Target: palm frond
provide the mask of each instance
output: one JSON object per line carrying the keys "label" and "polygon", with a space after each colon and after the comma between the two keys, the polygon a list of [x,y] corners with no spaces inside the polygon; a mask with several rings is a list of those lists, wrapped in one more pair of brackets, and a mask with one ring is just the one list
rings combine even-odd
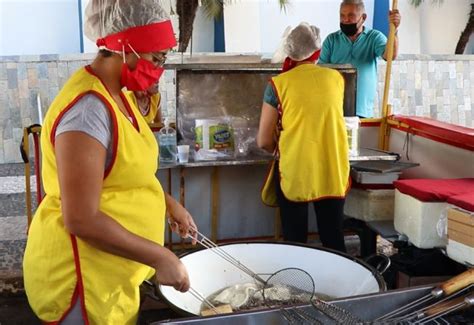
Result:
{"label": "palm frond", "polygon": [[223,12],[223,0],[201,0],[202,7],[204,12],[208,19],[220,18]]}
{"label": "palm frond", "polygon": [[[220,18],[223,12],[223,8],[225,4],[230,4],[235,1],[233,0],[201,0],[201,5],[202,3],[203,10],[208,19]],[[286,10],[290,2],[290,0],[280,0],[278,1],[280,8],[281,11],[286,12]]]}
{"label": "palm frond", "polygon": [[287,8],[289,4],[290,0],[279,0],[279,2],[280,10],[286,13]]}
{"label": "palm frond", "polygon": [[[416,8],[420,6],[421,4],[425,2],[425,0],[410,0],[410,3]],[[431,3],[434,4],[440,5],[442,4],[444,0],[431,0]]]}

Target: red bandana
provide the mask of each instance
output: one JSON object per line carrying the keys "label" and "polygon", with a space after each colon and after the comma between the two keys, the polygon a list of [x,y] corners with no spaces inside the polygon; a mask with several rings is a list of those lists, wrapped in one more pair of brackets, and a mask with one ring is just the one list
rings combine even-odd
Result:
{"label": "red bandana", "polygon": [[109,35],[103,38],[98,39],[96,43],[98,47],[103,47],[109,50],[116,51],[121,51],[124,49],[126,53],[132,52],[131,48],[127,45],[131,44],[135,51],[141,53],[155,52],[171,48],[177,45],[173,30],[172,25],[170,20],[137,27],[133,27],[117,33]]}
{"label": "red bandana", "polygon": [[290,70],[294,68],[298,62],[306,61],[310,61],[314,62],[319,59],[320,54],[321,50],[317,50],[309,57],[300,61],[296,61],[291,59],[292,58],[286,57],[286,58],[283,64],[282,71],[283,72],[289,71]]}

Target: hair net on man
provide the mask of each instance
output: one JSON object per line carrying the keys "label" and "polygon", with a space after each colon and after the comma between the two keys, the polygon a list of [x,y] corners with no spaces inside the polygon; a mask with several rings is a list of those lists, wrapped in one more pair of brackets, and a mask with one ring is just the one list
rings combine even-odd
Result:
{"label": "hair net on man", "polygon": [[129,52],[133,50],[140,52],[150,52],[168,49],[175,46],[176,42],[170,19],[168,14],[162,7],[159,0],[91,0],[86,8],[85,15],[84,31],[86,36],[97,44],[99,48],[117,52],[122,51]]}
{"label": "hair net on man", "polygon": [[295,61],[301,61],[307,59],[312,56],[315,52],[321,49],[321,45],[320,32],[318,28],[305,22],[302,22],[290,32],[286,38],[284,46],[284,50],[289,58]]}

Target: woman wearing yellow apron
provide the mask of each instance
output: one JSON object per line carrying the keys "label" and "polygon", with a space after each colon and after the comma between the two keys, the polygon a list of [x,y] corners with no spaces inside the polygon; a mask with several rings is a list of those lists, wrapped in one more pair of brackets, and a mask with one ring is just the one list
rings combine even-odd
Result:
{"label": "woman wearing yellow apron", "polygon": [[158,90],[158,84],[154,84],[145,91],[137,91],[133,92],[131,91],[127,92],[127,95],[132,102],[139,108],[140,112],[148,124],[149,123],[156,123],[161,124],[161,117],[160,110],[161,98],[160,94]]}
{"label": "woman wearing yellow apron", "polygon": [[69,79],[52,103],[45,118],[41,136],[42,156],[42,176],[46,195],[37,210],[30,227],[24,259],[24,281],[29,302],[36,315],[46,324],[136,324],[139,306],[139,285],[154,274],[159,282],[184,292],[190,287],[187,270],[177,257],[163,246],[166,212],[173,222],[175,230],[183,236],[196,230],[192,217],[182,206],[164,192],[155,175],[158,161],[158,147],[152,132],[137,107],[127,99],[123,90],[143,91],[158,81],[163,71],[162,67],[168,50],[176,44],[171,23],[159,0],[128,1],[103,0],[90,2],[86,10],[85,30],[88,37],[97,41],[100,52],[91,65],[80,69]]}
{"label": "woman wearing yellow apron", "polygon": [[338,71],[314,65],[319,56],[321,46],[319,29],[306,23],[301,23],[289,33],[283,43],[287,57],[281,74],[272,78],[265,92],[257,141],[259,146],[275,155],[262,191],[262,199],[265,204],[280,207],[283,237],[286,241],[306,242],[308,225],[308,202],[313,202],[316,215],[319,234],[323,246],[345,252],[343,229],[343,208],[346,194],[350,186],[347,136],[343,112],[344,80]]}

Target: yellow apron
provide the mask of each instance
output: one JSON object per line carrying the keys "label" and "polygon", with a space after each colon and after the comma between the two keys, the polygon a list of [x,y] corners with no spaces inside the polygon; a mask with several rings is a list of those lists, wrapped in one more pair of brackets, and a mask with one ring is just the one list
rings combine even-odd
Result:
{"label": "yellow apron", "polygon": [[65,227],[61,209],[61,197],[59,189],[54,147],[54,136],[56,127],[62,115],[83,95],[91,93],[97,95],[108,107],[113,123],[113,135],[114,155],[112,166],[105,172],[100,201],[100,210],[115,220],[131,232],[160,244],[164,241],[165,202],[163,189],[155,176],[158,165],[158,146],[152,132],[136,107],[130,104],[128,108],[136,118],[139,132],[132,124],[125,115],[121,112],[101,81],[87,67],[81,69],[70,78],[53,102],[46,115],[41,134],[42,159],[42,178],[46,195],[35,214],[29,232],[24,258],[24,281],[29,303],[36,314],[45,322],[57,322],[64,316],[72,305],[80,298],[82,302],[82,311],[89,324],[136,324],[139,305],[139,285],[153,274],[154,270],[145,265],[98,250],[75,236],[70,235]]}
{"label": "yellow apron", "polygon": [[[344,80],[340,73],[335,70],[321,67],[311,64],[302,64],[271,79],[279,102],[281,130],[278,141],[280,186],[284,195],[288,200],[296,202],[308,202],[328,198],[343,198],[350,186],[347,133],[343,113]],[[275,185],[274,174],[275,162],[272,162],[262,190],[262,199],[265,204],[271,206],[278,206]]]}
{"label": "yellow apron", "polygon": [[[142,115],[145,119],[147,123],[151,123],[154,122],[156,117],[159,110],[160,103],[161,99],[160,93],[158,92],[150,97],[150,107],[146,115]],[[130,91],[127,91],[126,94],[128,99],[135,104],[136,107],[138,107],[137,99],[135,96],[134,92]]]}

